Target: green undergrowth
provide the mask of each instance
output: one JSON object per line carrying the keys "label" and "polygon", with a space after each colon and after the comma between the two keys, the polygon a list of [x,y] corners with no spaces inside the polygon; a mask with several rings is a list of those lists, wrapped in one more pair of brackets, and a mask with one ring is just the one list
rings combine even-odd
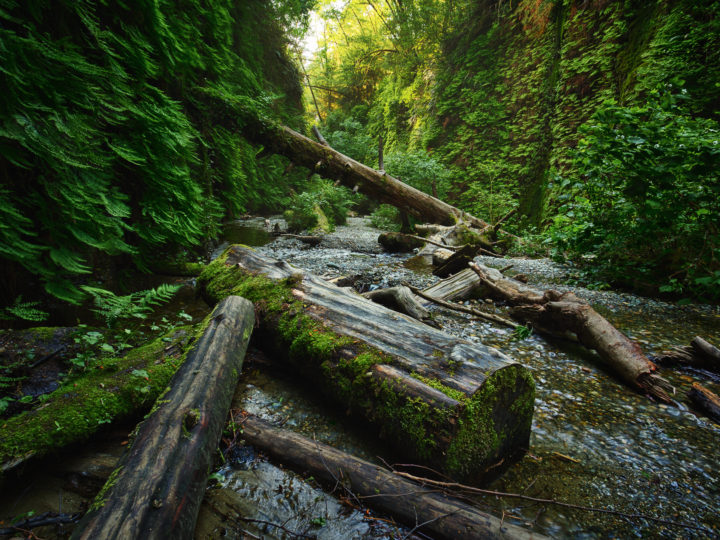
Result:
{"label": "green undergrowth", "polygon": [[[393,364],[393,357],[358,340],[338,334],[307,314],[301,301],[292,295],[292,289],[302,281],[300,274],[281,280],[273,280],[263,276],[250,274],[229,261],[232,247],[207,267],[198,280],[211,300],[217,301],[229,295],[240,295],[254,302],[262,324],[253,336],[275,353],[284,356],[305,373],[321,373],[323,390],[341,403],[380,427],[383,436],[393,441],[396,450],[407,457],[437,466],[453,476],[473,476],[479,471],[477,467],[492,463],[506,445],[515,446],[521,438],[521,446],[527,443],[534,402],[534,383],[529,373],[520,366],[511,366],[493,373],[479,392],[472,398],[437,381],[414,374],[416,378],[461,403],[459,409],[419,398],[408,398],[402,383],[374,376],[372,369],[376,364]],[[494,426],[508,420],[514,433],[497,433]],[[503,412],[506,403],[514,403],[512,412]],[[515,414],[521,418],[518,423],[514,419]]]}
{"label": "green undergrowth", "polygon": [[97,369],[77,378],[70,380],[49,395],[43,404],[36,408],[5,420],[0,425],[2,432],[0,443],[0,463],[7,464],[46,454],[67,445],[87,439],[103,425],[121,417],[125,417],[147,408],[165,389],[176,370],[183,363],[190,341],[207,325],[207,319],[194,330],[192,326],[179,327],[146,345],[136,348],[122,357],[107,358]]}

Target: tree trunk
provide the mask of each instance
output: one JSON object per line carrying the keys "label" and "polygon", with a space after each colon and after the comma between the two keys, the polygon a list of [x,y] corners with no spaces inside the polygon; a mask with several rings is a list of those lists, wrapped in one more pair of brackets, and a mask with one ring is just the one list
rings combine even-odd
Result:
{"label": "tree trunk", "polygon": [[262,144],[266,150],[285,156],[297,164],[306,167],[324,177],[337,180],[350,189],[357,188],[362,193],[379,202],[392,205],[423,221],[448,225],[453,225],[460,221],[478,228],[486,228],[487,223],[400,181],[387,174],[368,167],[329,147],[314,141],[289,128],[259,119],[251,114],[243,115],[242,133],[245,137],[258,144]]}
{"label": "tree trunk", "polygon": [[398,286],[380,289],[363,293],[362,296],[376,303],[380,304],[393,310],[407,315],[426,324],[432,322],[430,312],[419,303],[408,287],[404,286]]}
{"label": "tree trunk", "polygon": [[704,369],[718,373],[720,373],[720,349],[712,345],[701,337],[697,336],[691,342],[689,346],[675,347],[671,350],[662,352],[656,359],[659,363],[668,365],[677,364]]}
{"label": "tree trunk", "polygon": [[411,528],[418,526],[416,531],[438,539],[514,538],[519,539],[543,538],[543,536],[503,522],[497,518],[449,496],[418,485],[374,464],[287,430],[282,430],[250,415],[243,423],[243,436],[246,442],[299,471],[307,472],[315,478],[335,487],[339,482],[364,504],[390,515]]}
{"label": "tree trunk", "polygon": [[128,538],[191,538],[212,462],[241,369],[245,352],[255,320],[253,305],[242,297],[230,296],[221,302],[212,313],[207,327],[181,367],[171,381],[169,389],[156,401],[156,409],[138,427],[131,445],[114,472],[73,534],[73,538],[123,539]]}
{"label": "tree trunk", "polygon": [[232,246],[204,272],[200,279],[208,297],[215,301],[229,294],[242,294],[257,303],[260,325],[255,335],[264,346],[291,361],[323,390],[363,418],[371,420],[406,458],[422,462],[457,478],[479,479],[487,469],[501,461],[507,462],[528,444],[534,401],[534,383],[528,370],[492,348],[464,341],[373,303],[357,294],[338,287],[280,261],[262,257],[250,249]]}

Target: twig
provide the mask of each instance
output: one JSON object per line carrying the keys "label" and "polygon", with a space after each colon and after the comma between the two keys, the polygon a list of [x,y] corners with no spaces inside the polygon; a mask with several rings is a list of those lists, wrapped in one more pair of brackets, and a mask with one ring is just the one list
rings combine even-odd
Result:
{"label": "twig", "polygon": [[506,266],[499,270],[503,274],[510,269],[514,267],[514,264],[511,264]]}
{"label": "twig", "polygon": [[439,299],[428,295],[416,288],[408,284],[405,284],[413,293],[422,298],[445,308],[473,315],[497,323],[507,326],[514,329],[520,326],[506,318],[496,315],[487,313],[455,303]]}
{"label": "twig", "polygon": [[236,519],[244,522],[251,523],[257,523],[266,525],[274,527],[280,529],[290,535],[296,538],[306,538],[313,539],[317,537],[308,535],[302,533],[298,533],[294,531],[288,529],[282,525],[275,523],[263,520],[257,519],[246,518],[238,516]]}
{"label": "twig", "polygon": [[82,517],[82,513],[68,514],[55,514],[48,512],[38,516],[26,519],[11,525],[10,527],[0,529],[0,536],[10,535],[19,530],[22,531],[48,525],[73,523],[77,521]]}
{"label": "twig", "polygon": [[[416,532],[416,531],[424,526],[439,520],[451,516],[457,512],[451,512],[436,517],[419,524],[418,524],[406,534],[403,538],[403,540],[406,540]],[[417,522],[417,516],[416,518],[416,524]]]}
{"label": "twig", "polygon": [[435,246],[453,251],[458,251],[462,247],[452,246],[433,241],[426,238],[410,234],[400,233],[405,237],[421,241]]}
{"label": "twig", "polygon": [[416,476],[406,473],[394,471],[394,474],[412,480],[421,484],[428,484],[449,489],[453,488],[483,495],[489,495],[499,497],[515,498],[545,504],[549,504],[578,510],[608,514],[630,519],[643,519],[667,525],[702,531],[705,532],[710,532],[706,527],[698,526],[650,516],[641,514],[632,514],[614,510],[578,505],[550,499],[538,498],[516,493],[509,493],[473,487],[458,483],[452,482],[443,482]]}

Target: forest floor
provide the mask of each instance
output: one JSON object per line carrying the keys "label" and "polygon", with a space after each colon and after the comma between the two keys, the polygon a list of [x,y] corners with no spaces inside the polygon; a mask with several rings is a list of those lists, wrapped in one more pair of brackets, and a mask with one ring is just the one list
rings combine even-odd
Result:
{"label": "forest floor", "polygon": [[[593,538],[638,536],[700,538],[720,535],[720,483],[716,466],[720,459],[720,426],[690,411],[682,401],[693,379],[718,392],[720,380],[707,371],[662,371],[678,389],[677,406],[661,405],[628,389],[603,368],[597,356],[577,346],[535,335],[519,341],[510,329],[432,307],[444,331],[497,348],[532,369],[538,386],[529,452],[488,488],[580,505],[664,519],[673,525],[640,518],[632,519],[507,498],[483,497],[474,499],[480,507],[509,521],[555,538]],[[234,445],[228,451],[225,463],[219,463],[205,497],[196,531],[196,538],[242,537],[247,534],[290,539],[304,535],[322,538],[402,538],[410,531],[387,522],[383,516],[344,504],[338,493],[326,493],[313,481],[257,454],[252,448]],[[348,417],[344,410],[318,396],[315,388],[286,366],[251,347],[233,403],[233,415],[248,412],[372,461],[392,460],[393,454],[370,429]],[[229,223],[224,234],[228,242],[255,245],[258,251],[324,277],[354,276],[356,289],[363,291],[407,282],[421,288],[437,280],[426,268],[406,264],[412,255],[385,254],[377,242],[378,231],[364,218],[350,218],[348,224],[325,236],[317,248],[288,237],[271,238],[263,218]],[[685,345],[696,335],[715,338],[720,317],[718,306],[678,305],[612,291],[594,291],[572,282],[573,269],[542,259],[480,257],[482,263],[499,268],[514,265],[508,274],[523,273],[537,289],[573,290],[636,341],[652,356],[673,345]],[[3,492],[0,505],[5,523],[26,511],[76,512],[93,496],[121,453],[130,427],[115,426],[93,442],[62,458],[41,462],[21,478],[22,482]],[[50,528],[42,537],[64,537],[65,533]],[[234,439],[233,424],[229,424],[225,439]],[[504,307],[487,305],[500,315]],[[188,311],[199,312],[196,299]]]}

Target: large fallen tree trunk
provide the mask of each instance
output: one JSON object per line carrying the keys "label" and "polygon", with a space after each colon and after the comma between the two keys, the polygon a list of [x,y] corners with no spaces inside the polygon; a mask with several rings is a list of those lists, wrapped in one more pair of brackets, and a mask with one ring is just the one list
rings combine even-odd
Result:
{"label": "large fallen tree trunk", "polygon": [[238,294],[255,301],[259,317],[259,327],[255,334],[261,345],[290,360],[320,388],[359,415],[373,422],[406,458],[422,462],[455,477],[481,478],[486,470],[514,456],[527,446],[534,404],[534,382],[529,371],[494,349],[468,342],[442,332],[299,270],[286,263],[262,256],[241,246],[231,246],[221,257],[212,263],[200,277],[200,284],[212,302],[230,294]]}
{"label": "large fallen tree trunk", "polygon": [[[511,306],[509,313],[515,319],[532,326],[536,331],[552,336],[576,340],[588,348],[596,350],[609,368],[634,389],[650,394],[665,402],[671,401],[668,392],[675,392],[668,382],[653,373],[657,368],[644,354],[639,346],[618,330],[588,304],[570,293],[562,294],[556,291],[540,292],[518,281],[505,277],[499,271],[480,264],[471,263],[471,268],[462,271],[425,289],[423,293],[428,296],[443,300],[464,300],[469,298],[488,297],[503,301]],[[421,304],[427,306],[430,302],[426,301]]]}
{"label": "large fallen tree trunk", "polygon": [[420,486],[371,463],[290,431],[277,428],[257,418],[250,416],[243,421],[243,437],[245,441],[282,462],[288,464],[297,470],[310,473],[315,479],[333,486],[341,485],[364,504],[390,515],[418,532],[440,539],[514,538],[519,539],[543,538],[543,536],[510,524],[449,496]]}
{"label": "large fallen tree trunk", "polygon": [[182,366],[174,376],[166,393],[158,398],[155,410],[138,427],[131,445],[114,472],[73,534],[73,538],[112,539],[139,538],[191,538],[215,451],[239,376],[255,318],[253,304],[242,298],[231,296],[222,301],[211,314],[209,324]]}
{"label": "large fallen tree trunk", "polygon": [[229,103],[220,101],[216,112],[223,117],[218,119],[220,123],[228,124],[232,115],[240,119],[237,125],[245,137],[255,143],[263,145],[265,151],[285,156],[297,164],[308,168],[324,177],[338,181],[347,187],[358,191],[379,202],[390,204],[407,213],[423,221],[448,225],[453,225],[458,222],[464,222],[474,227],[483,228],[488,227],[487,223],[411,186],[406,184],[384,172],[378,171],[354,160],[330,147],[315,141],[289,128],[238,109],[228,110]]}

